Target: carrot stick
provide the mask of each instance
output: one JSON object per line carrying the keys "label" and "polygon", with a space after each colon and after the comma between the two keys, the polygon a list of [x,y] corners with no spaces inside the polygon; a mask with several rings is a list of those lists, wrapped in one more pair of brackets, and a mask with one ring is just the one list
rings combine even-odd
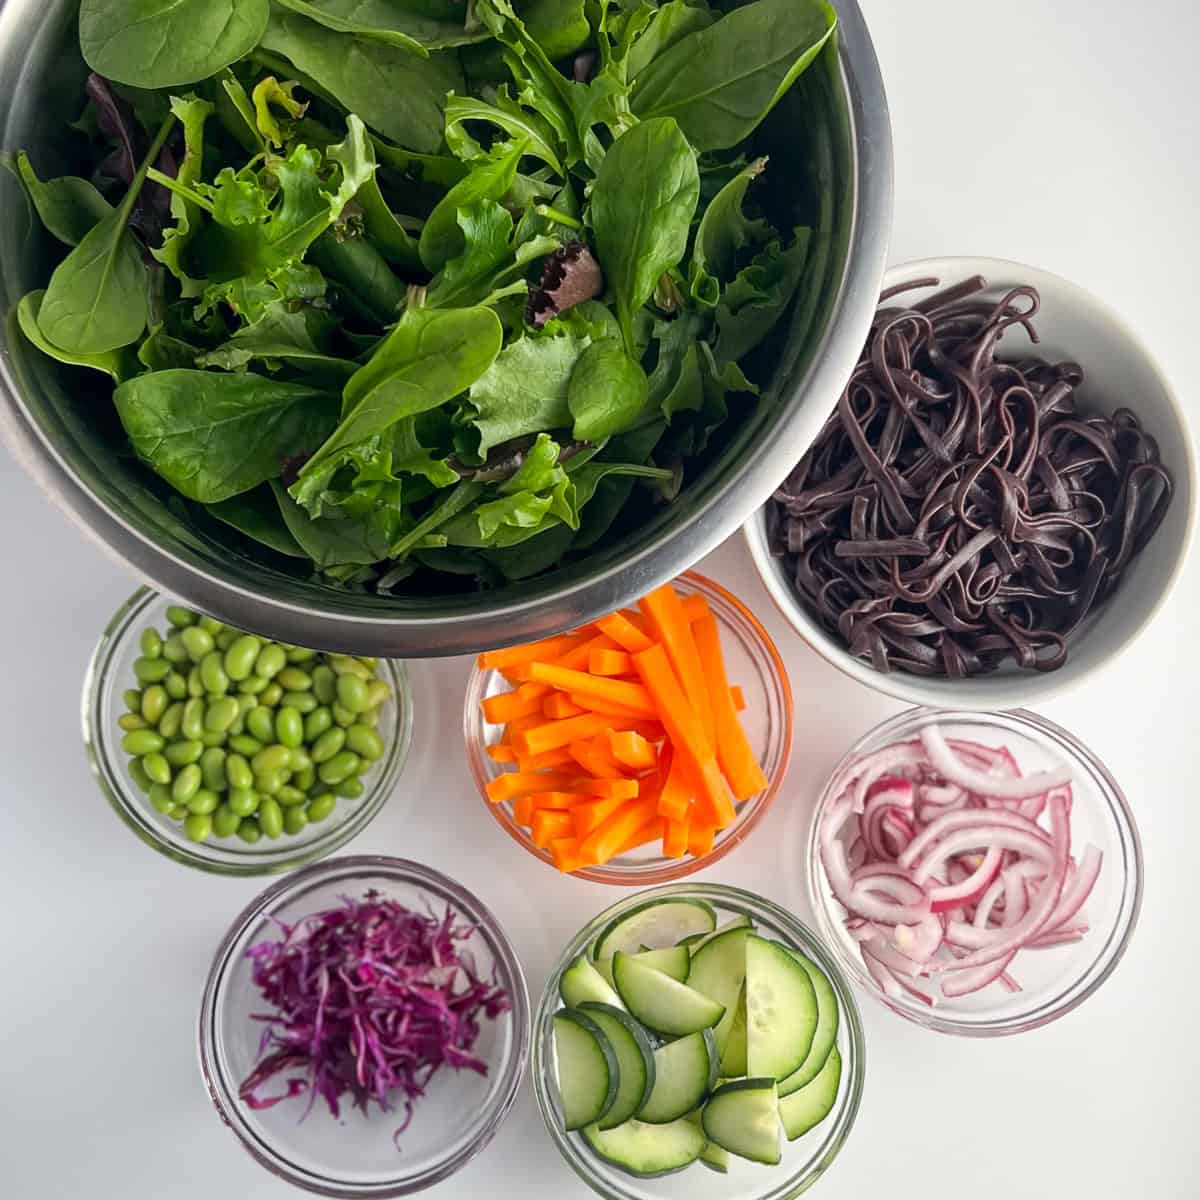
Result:
{"label": "carrot stick", "polygon": [[579,855],[579,840],[574,837],[562,837],[551,840],[548,847],[556,867],[562,872],[569,873],[577,870],[584,865]]}
{"label": "carrot stick", "polygon": [[685,817],[691,807],[692,788],[685,777],[681,756],[674,756],[670,766],[668,777],[659,795],[657,808],[658,814],[676,822]]}
{"label": "carrot stick", "polygon": [[549,770],[561,767],[569,767],[573,768],[577,765],[565,747],[537,755],[523,755],[516,751],[516,763],[519,770],[523,772]]}
{"label": "carrot stick", "polygon": [[496,777],[487,784],[486,790],[489,800],[495,804],[522,794],[568,788],[572,778],[570,775],[547,772],[507,772]]}
{"label": "carrot stick", "polygon": [[637,652],[649,648],[651,641],[649,637],[622,613],[613,613],[598,620],[595,625],[626,652]]}
{"label": "carrot stick", "polygon": [[598,650],[615,650],[620,648],[612,639],[602,633],[596,633],[586,641],[560,656],[549,661],[555,666],[571,669],[587,669],[589,658],[591,653]]}
{"label": "carrot stick", "polygon": [[518,695],[524,699],[540,699],[550,694],[554,690],[550,685],[533,682],[523,682],[516,690]]}
{"label": "carrot stick", "polygon": [[533,815],[531,826],[531,839],[534,845],[545,849],[553,838],[566,837],[572,835],[572,821],[568,812],[539,809]]}
{"label": "carrot stick", "polygon": [[648,822],[656,817],[656,801],[639,799],[627,802],[611,814],[582,840],[579,851],[581,859],[587,864],[597,864],[607,861],[619,853],[622,846]]}
{"label": "carrot stick", "polygon": [[[595,760],[601,762],[608,768],[614,768],[622,773],[622,775],[627,775],[641,768],[632,768],[617,758],[612,752],[609,740],[609,730],[588,740],[594,751]],[[610,776],[601,776],[601,778],[613,778]]]}
{"label": "carrot stick", "polygon": [[529,754],[538,754],[567,745],[574,741],[586,739],[607,730],[613,726],[614,718],[592,713],[585,713],[580,715],[562,720],[545,722],[514,734],[513,744],[518,753]]}
{"label": "carrot stick", "polygon": [[701,857],[711,852],[713,845],[716,830],[711,826],[703,825],[693,821],[689,827],[688,840],[688,852],[695,857]]}
{"label": "carrot stick", "polygon": [[621,798],[606,798],[587,801],[575,805],[570,811],[575,835],[581,838],[585,837],[601,824],[605,819],[628,802]]}
{"label": "carrot stick", "polygon": [[571,790],[565,791],[553,790],[555,791],[535,792],[529,794],[535,811],[545,809],[564,811],[572,808],[579,803],[588,802],[593,798],[588,794],[581,791]]}
{"label": "carrot stick", "polygon": [[590,639],[591,633],[573,633],[549,638],[503,649],[486,651],[478,656],[477,663],[480,669],[490,669],[503,670],[519,666],[537,660],[551,659],[559,656]]}
{"label": "carrot stick", "polygon": [[711,610],[705,597],[699,593],[691,593],[681,598],[681,605],[685,618],[690,622],[694,622],[699,619],[710,614]]}
{"label": "carrot stick", "polygon": [[530,666],[531,679],[548,683],[569,693],[592,696],[634,709],[641,715],[652,718],[658,716],[648,691],[641,684],[590,675],[585,672],[555,666],[551,664],[536,662]]}
{"label": "carrot stick", "polygon": [[662,817],[655,817],[646,823],[622,844],[617,851],[617,855],[622,854],[648,843],[664,839],[666,831],[666,823]]}
{"label": "carrot stick", "polygon": [[735,709],[739,713],[745,711],[747,704],[743,689],[737,685],[732,685],[729,690],[730,698]]}
{"label": "carrot stick", "polygon": [[646,769],[655,766],[657,762],[657,755],[649,742],[638,733],[630,731],[622,732],[610,731],[608,735],[609,748],[614,758],[623,765],[634,770]]}
{"label": "carrot stick", "polygon": [[608,754],[602,754],[592,742],[582,739],[570,744],[568,748],[572,759],[589,774],[598,779],[617,780],[625,777],[622,768]]}
{"label": "carrot stick", "polygon": [[632,670],[632,665],[628,653],[623,650],[617,650],[597,649],[590,652],[587,667],[590,674],[600,676],[620,676],[629,674]]}
{"label": "carrot stick", "polygon": [[585,710],[571,701],[565,693],[557,692],[546,697],[541,703],[542,714],[548,718],[555,719],[563,719],[580,714]]}
{"label": "carrot stick", "polygon": [[545,719],[539,711],[528,715],[512,719],[508,722],[506,731],[511,743],[515,735],[523,730],[544,723]]}
{"label": "carrot stick", "polygon": [[516,758],[515,752],[509,744],[491,744],[486,747],[486,752],[489,758],[494,762],[503,764],[515,762]]}
{"label": "carrot stick", "polygon": [[532,794],[524,794],[514,798],[512,805],[513,819],[519,825],[526,827],[530,826],[535,809]]}
{"label": "carrot stick", "polygon": [[742,801],[766,789],[768,782],[751,748],[731,698],[716,619],[710,615],[695,621],[692,628],[705,675],[712,683],[711,695],[716,732],[716,749],[718,761],[737,800]]}
{"label": "carrot stick", "polygon": [[680,820],[666,819],[666,826],[663,838],[663,852],[666,857],[675,858],[682,858],[687,852],[690,824],[689,817],[686,813]]}
{"label": "carrot stick", "polygon": [[[481,704],[485,720],[492,724],[504,724],[524,716],[541,713],[542,702],[541,697],[523,698],[519,690],[506,692],[485,698]],[[523,688],[531,685],[522,685]]]}
{"label": "carrot stick", "polygon": [[568,694],[571,702],[586,710],[624,719],[634,721],[641,719],[643,715],[638,710],[597,698],[593,696],[586,696],[577,692],[573,692]]}
{"label": "carrot stick", "polygon": [[638,602],[650,623],[654,632],[664,647],[689,703],[698,716],[709,745],[715,747],[715,721],[702,666],[692,633],[692,628],[683,612],[679,595],[670,583],[652,591]]}
{"label": "carrot stick", "polygon": [[628,800],[639,797],[640,780],[621,778],[600,778],[585,780],[575,780],[570,787],[572,791],[591,797],[610,799]]}

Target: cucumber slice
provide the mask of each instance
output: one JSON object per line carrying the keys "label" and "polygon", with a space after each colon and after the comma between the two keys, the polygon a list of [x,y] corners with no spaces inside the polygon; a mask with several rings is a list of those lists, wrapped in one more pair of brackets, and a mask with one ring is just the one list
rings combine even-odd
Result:
{"label": "cucumber slice", "polygon": [[728,1028],[720,1063],[722,1075],[733,1078],[747,1075],[747,1034],[746,989],[744,983],[739,993],[732,1021]]}
{"label": "cucumber slice", "polygon": [[718,1059],[711,1029],[705,1029],[659,1047],[654,1053],[655,1077],[653,1091],[638,1116],[642,1122],[656,1124],[670,1123],[697,1108],[714,1088],[718,1075]]}
{"label": "cucumber slice", "polygon": [[659,1034],[675,1037],[683,1036],[716,1025],[724,1015],[724,1007],[698,991],[639,961],[635,956],[619,952],[614,957],[613,966],[614,982],[624,1005],[637,1020]]}
{"label": "cucumber slice", "polygon": [[585,1003],[595,1003],[607,1005],[620,1009],[624,1006],[611,983],[585,955],[579,955],[563,973],[559,982],[559,991],[565,1005],[569,1008],[575,1008]]}
{"label": "cucumber slice", "polygon": [[[701,1153],[699,1160],[701,1164],[716,1172],[723,1174],[728,1172],[730,1160],[729,1152],[713,1143],[706,1140],[704,1149]],[[702,1109],[698,1109],[687,1115],[686,1119],[702,1130]]]}
{"label": "cucumber slice", "polygon": [[632,953],[644,945],[656,949],[676,945],[682,937],[695,933],[708,933],[716,928],[716,912],[709,903],[695,899],[651,900],[611,922],[596,940],[592,956],[596,959],[612,958],[617,952]]}
{"label": "cucumber slice", "polygon": [[837,1048],[833,1047],[820,1071],[807,1085],[782,1099],[779,1104],[780,1115],[788,1141],[795,1140],[825,1119],[831,1111],[836,1101],[840,1083],[842,1062]]}
{"label": "cucumber slice", "polygon": [[[680,982],[685,982],[689,973],[690,957],[685,946],[678,946],[652,950],[644,950],[629,956],[640,962],[659,970]],[[594,966],[607,981],[612,983],[612,959],[597,959]]]}
{"label": "cucumber slice", "polygon": [[611,1106],[598,1124],[601,1130],[610,1129],[637,1115],[650,1097],[655,1085],[656,1067],[653,1047],[648,1036],[639,1024],[623,1009],[608,1005],[586,1002],[579,1009],[595,1022],[609,1042],[617,1059],[619,1079],[617,1094]]}
{"label": "cucumber slice", "polygon": [[619,1083],[618,1065],[614,1051],[598,1025],[585,1013],[571,1009],[563,1009],[555,1014],[553,1023],[559,1092],[564,1114],[565,1127],[569,1132],[595,1123],[605,1115],[616,1097]]}
{"label": "cucumber slice", "polygon": [[594,1124],[581,1131],[584,1140],[598,1156],[630,1174],[642,1177],[656,1177],[684,1169],[699,1158],[706,1143],[705,1134],[689,1121],[682,1119],[667,1125],[649,1125],[633,1119],[606,1132]]}
{"label": "cucumber slice", "polygon": [[[723,1057],[736,1018],[738,999],[745,979],[747,927],[739,926],[713,937],[692,956],[686,984],[725,1007],[725,1015],[714,1031],[718,1051]],[[745,1074],[745,1065],[738,1070],[730,1073]]]}
{"label": "cucumber slice", "polygon": [[781,1133],[776,1080],[767,1078],[748,1078],[727,1083],[713,1093],[703,1111],[703,1129],[707,1139],[733,1154],[768,1165],[777,1165],[781,1158]]}
{"label": "cucumber slice", "polygon": [[709,941],[733,929],[741,928],[754,929],[750,917],[744,914],[739,914],[733,918],[723,923],[710,933],[704,934],[694,934],[682,940],[679,944],[687,946],[690,953],[694,954]]}
{"label": "cucumber slice", "polygon": [[779,1093],[781,1098],[788,1096],[814,1080],[825,1064],[835,1044],[839,1026],[840,1016],[836,994],[828,979],[818,967],[798,952],[791,949],[792,955],[806,971],[813,985],[818,1007],[817,1025],[809,1052],[800,1068],[779,1083]]}
{"label": "cucumber slice", "polygon": [[810,1049],[818,1021],[818,1011],[814,986],[804,968],[782,944],[751,934],[746,937],[747,1069],[752,1077],[786,1078],[803,1064]]}

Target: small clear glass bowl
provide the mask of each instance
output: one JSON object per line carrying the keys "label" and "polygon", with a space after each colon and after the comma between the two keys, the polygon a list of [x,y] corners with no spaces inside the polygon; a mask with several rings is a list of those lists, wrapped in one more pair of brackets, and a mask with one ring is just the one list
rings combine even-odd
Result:
{"label": "small clear glass bowl", "polygon": [[[529,1044],[530,1008],[520,963],[496,918],[476,896],[435,870],[409,861],[381,856],[350,856],[311,866],[271,885],[236,918],[217,950],[204,990],[199,1023],[199,1060],[205,1086],[222,1120],[261,1165],[290,1184],[324,1196],[361,1200],[407,1195],[446,1180],[488,1145],[510,1110],[519,1089]],[[367,1116],[344,1103],[341,1119],[332,1118],[325,1103],[300,1096],[264,1110],[252,1110],[238,1099],[239,1085],[257,1063],[262,1024],[251,1017],[266,1007],[253,979],[246,949],[261,940],[279,937],[276,921],[291,922],[372,890],[418,911],[427,906],[439,914],[447,905],[476,931],[466,944],[482,977],[504,987],[511,999],[511,1010],[494,1020],[482,1019],[474,1050],[488,1065],[488,1076],[445,1068],[435,1074],[423,1098],[415,1102],[411,1124],[397,1140],[393,1137],[405,1114],[401,1103],[390,1113],[372,1106]]]}
{"label": "small clear glass bowl", "polygon": [[[1127,948],[1138,918],[1142,896],[1142,853],[1137,829],[1123,792],[1101,761],[1065,729],[1030,711],[984,712],[913,708],[881,724],[858,741],[837,765],[817,804],[809,836],[807,856],[810,901],[822,935],[851,979],[892,1011],[921,1026],[942,1033],[978,1037],[1010,1035],[1045,1026],[1081,1005],[1111,974]],[[1009,971],[1023,989],[1012,994],[997,983],[957,999],[938,998],[934,1008],[911,996],[888,997],[866,969],[858,947],[845,928],[846,911],[832,893],[820,858],[819,831],[823,816],[841,789],[840,775],[859,757],[918,736],[921,728],[935,722],[946,736],[1010,749],[1024,774],[1066,765],[1072,770],[1071,853],[1076,857],[1091,843],[1104,854],[1100,874],[1084,908],[1090,928],[1080,941],[1045,949],[1019,951]]]}
{"label": "small clear glass bowl", "polygon": [[[787,669],[770,635],[749,609],[721,585],[693,571],[674,580],[680,595],[699,594],[706,599],[719,627],[729,683],[741,687],[747,707],[739,715],[769,785],[764,791],[738,805],[736,821],[716,835],[711,852],[700,857],[668,858],[661,853],[661,846],[649,844],[601,865],[574,871],[574,877],[615,885],[643,887],[683,878],[718,861],[743,841],[764,817],[780,789],[790,758],[793,733],[792,697]],[[486,723],[482,714],[482,701],[513,686],[497,671],[475,669],[468,683],[464,711],[464,732],[468,763],[484,805],[508,835],[531,854],[553,868],[552,855],[534,845],[528,830],[514,822],[511,802],[494,804],[486,796],[487,783],[510,768],[491,760],[486,747],[499,741],[503,727]]]}
{"label": "small clear glass bowl", "polygon": [[199,843],[188,840],[181,825],[155,810],[129,773],[129,757],[121,748],[123,733],[116,721],[126,711],[123,692],[137,686],[132,664],[140,656],[139,637],[147,625],[162,631],[167,627],[166,608],[176,602],[143,586],[121,606],[106,627],[88,665],[82,692],[83,739],[91,770],[114,811],[143,842],[177,862],[198,869],[229,876],[251,876],[284,872],[327,856],[361,833],[390,798],[406,761],[412,738],[413,708],[409,680],[403,662],[382,659],[379,670],[392,689],[392,698],[382,709],[378,730],[386,745],[384,756],[362,778],[366,791],[356,800],[339,798],[335,810],[325,821],[307,826],[302,833],[249,844],[236,837],[215,838]]}
{"label": "small clear glass bowl", "polygon": [[[861,1102],[865,1077],[865,1043],[862,1023],[853,992],[837,962],[818,938],[794,916],[759,895],[724,885],[674,884],[629,896],[598,915],[573,938],[550,975],[533,1021],[532,1076],[537,1101],[547,1130],[565,1161],[588,1186],[607,1200],[790,1200],[811,1187],[830,1167],[850,1134]],[[675,897],[706,900],[717,909],[719,924],[737,915],[748,916],[760,932],[805,954],[825,973],[836,992],[841,1012],[837,1042],[843,1065],[838,1097],[827,1119],[794,1142],[783,1141],[783,1159],[777,1167],[766,1167],[733,1157],[727,1174],[718,1174],[697,1163],[677,1173],[657,1178],[643,1178],[627,1174],[594,1154],[578,1135],[565,1132],[558,1090],[553,1028],[554,1014],[562,1008],[559,986],[562,974],[613,919],[650,900]]]}

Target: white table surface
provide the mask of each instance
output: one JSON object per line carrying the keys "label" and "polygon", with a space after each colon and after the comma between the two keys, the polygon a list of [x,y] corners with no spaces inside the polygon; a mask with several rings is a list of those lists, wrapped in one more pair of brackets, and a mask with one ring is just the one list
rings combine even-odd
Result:
{"label": "white table surface", "polygon": [[[123,1197],[127,1200],[283,1200],[291,1191],[259,1169],[218,1121],[199,1082],[195,1052],[196,1005],[213,949],[229,921],[262,885],[190,873],[147,850],[115,819],[91,781],[80,745],[77,698],[84,665],[100,629],[135,582],[52,510],[6,456],[0,459],[0,543],[5,551],[0,619],[8,632],[0,671],[0,748],[5,798],[0,834],[0,1195],[17,1200]],[[1086,1006],[1054,1026],[1018,1038],[981,1043],[926,1034],[862,997],[868,1044],[866,1099],[849,1143],[816,1192],[824,1200],[962,1195],[978,1200],[1145,1196],[1170,1200],[1199,1194],[1196,912],[1200,911],[1196,782],[1200,647],[1194,632],[1200,581],[1192,568],[1140,646],[1089,686],[1045,707],[1107,760],[1138,814],[1146,858],[1145,906],[1131,949],[1115,975]],[[893,260],[958,252],[1016,258],[1057,271],[1106,296],[1147,339],[1193,412],[1200,392],[1195,309],[1200,250],[1197,228],[1200,19],[1194,7],[1169,0],[1007,0],[866,0],[893,107],[898,178]],[[416,791],[422,821],[386,809],[352,849],[412,856],[455,874],[491,905],[512,936],[536,998],[559,945],[618,893],[536,868],[479,810],[458,743],[466,660],[413,663],[421,704],[404,788]],[[748,843],[701,878],[754,887],[808,919],[798,844],[819,784],[848,743],[897,706],[839,676],[798,642],[771,607],[736,537],[703,565],[756,608],[785,652],[796,697],[796,748],[787,784],[767,821]],[[556,1156],[526,1086],[490,1150],[434,1192],[441,1200],[518,1196],[582,1200],[589,1194]]]}

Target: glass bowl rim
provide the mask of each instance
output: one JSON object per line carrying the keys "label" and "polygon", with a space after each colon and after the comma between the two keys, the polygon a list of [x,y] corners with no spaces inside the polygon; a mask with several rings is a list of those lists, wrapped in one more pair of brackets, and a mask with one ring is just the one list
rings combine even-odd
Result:
{"label": "glass bowl rim", "polygon": [[675,897],[705,898],[720,907],[735,902],[779,926],[796,946],[812,957],[828,978],[837,995],[841,1011],[841,1027],[847,1030],[847,1052],[843,1054],[844,1077],[849,1081],[845,1095],[833,1114],[835,1120],[818,1154],[774,1190],[766,1187],[755,1195],[764,1200],[789,1200],[807,1190],[830,1168],[849,1138],[862,1103],[866,1070],[865,1030],[855,995],[843,967],[818,934],[780,904],[745,889],[721,883],[679,882],[631,893],[600,912],[575,934],[550,971],[532,1021],[531,1076],[540,1115],[560,1155],[584,1183],[607,1200],[630,1200],[630,1193],[611,1184],[587,1154],[583,1153],[559,1125],[550,1094],[551,1066],[542,1049],[548,1035],[547,1025],[562,1004],[558,988],[561,974],[607,924],[618,916],[653,900]]}
{"label": "glass bowl rim", "polygon": [[[723,585],[697,571],[688,570],[671,582],[685,581],[694,591],[716,597],[728,605],[766,664],[781,693],[782,709],[779,767],[765,790],[741,805],[739,811],[746,813],[708,853],[698,858],[688,855],[677,861],[654,870],[612,862],[571,872],[571,877],[621,887],[650,887],[685,878],[720,861],[751,834],[770,810],[786,778],[794,743],[794,701],[788,668],[771,634],[748,606]],[[554,867],[549,853],[534,846],[527,833],[507,819],[502,805],[491,804],[486,795],[485,739],[480,732],[484,724],[479,706],[491,669],[483,669],[473,662],[464,697],[463,728],[467,764],[481,801],[502,830],[521,848],[547,866]]]}
{"label": "glass bowl rim", "polygon": [[[1144,861],[1138,827],[1123,790],[1101,759],[1069,730],[1030,709],[979,710],[917,705],[906,709],[877,724],[856,740],[834,766],[821,790],[811,818],[806,848],[809,901],[821,934],[846,976],[885,1008],[926,1029],[945,1034],[980,1038],[1010,1036],[1046,1026],[1073,1011],[1093,995],[1115,970],[1127,950],[1139,920],[1144,890]],[[833,906],[819,854],[819,825],[845,768],[870,747],[892,743],[914,733],[932,718],[950,725],[977,725],[1014,732],[1032,741],[1049,740],[1062,757],[1093,786],[1103,809],[1115,827],[1115,843],[1122,852],[1119,908],[1113,926],[1103,931],[1104,942],[1095,955],[1050,997],[1032,996],[1018,1013],[1001,1018],[965,1021],[943,1010],[931,1009],[912,999],[887,997],[858,961],[848,954],[834,928]]]}
{"label": "glass bowl rim", "polygon": [[281,839],[276,850],[241,861],[222,861],[205,854],[205,842],[192,847],[173,842],[162,834],[142,794],[129,786],[121,771],[119,740],[100,717],[105,697],[130,684],[116,678],[113,668],[130,639],[137,635],[137,621],[156,605],[176,603],[171,596],[142,585],[122,602],[103,629],[89,659],[81,690],[82,738],[91,773],[103,796],[128,829],[142,842],[173,861],[198,870],[229,877],[255,877],[281,873],[318,861],[336,851],[363,831],[379,813],[390,796],[407,762],[413,736],[414,712],[411,683],[403,660],[379,659],[392,687],[395,715],[379,775],[342,821],[332,821],[323,835],[292,851],[288,839]]}
{"label": "glass bowl rim", "polygon": [[[449,1178],[488,1146],[513,1107],[523,1078],[531,1034],[531,1011],[527,983],[519,957],[496,915],[471,890],[431,866],[387,855],[348,855],[313,863],[272,883],[241,909],[220,940],[207,975],[199,1009],[197,1055],[204,1087],[223,1124],[233,1132],[245,1150],[271,1174],[300,1189],[339,1200],[385,1200],[423,1190]],[[391,1181],[370,1185],[340,1183],[334,1177],[319,1178],[306,1169],[296,1168],[271,1143],[250,1135],[216,1058],[214,1029],[218,1007],[234,961],[234,952],[246,933],[271,910],[338,875],[368,874],[424,889],[453,904],[485,934],[511,1000],[512,1044],[503,1062],[495,1096],[481,1114],[478,1128],[470,1141],[417,1176],[396,1175]]]}

